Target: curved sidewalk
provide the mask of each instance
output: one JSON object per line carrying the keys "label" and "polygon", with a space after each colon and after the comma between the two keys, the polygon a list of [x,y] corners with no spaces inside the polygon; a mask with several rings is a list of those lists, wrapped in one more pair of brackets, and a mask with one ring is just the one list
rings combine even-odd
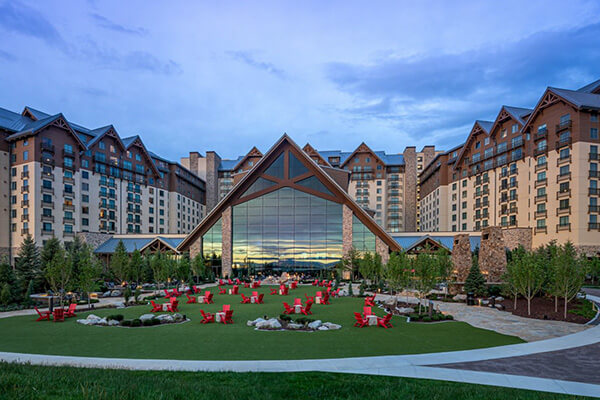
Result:
{"label": "curved sidewalk", "polygon": [[[441,364],[463,363],[508,358],[575,348],[600,342],[600,325],[578,333],[548,340],[489,348],[463,351],[410,355],[308,360],[225,361],[163,360],[137,359],[113,359],[107,358],[58,356],[0,352],[0,361],[26,363],[37,365],[112,368],[139,370],[223,371],[242,372],[292,372],[315,371],[378,375],[440,380],[526,389],[574,395],[600,397],[600,385],[553,379],[479,371],[434,367]],[[600,297],[589,296],[592,300],[600,302]]]}

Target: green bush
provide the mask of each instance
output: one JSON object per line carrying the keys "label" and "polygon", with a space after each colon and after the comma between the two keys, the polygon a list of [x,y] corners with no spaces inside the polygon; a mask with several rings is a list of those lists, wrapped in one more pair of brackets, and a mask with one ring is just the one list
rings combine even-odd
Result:
{"label": "green bush", "polygon": [[432,322],[432,318],[428,316],[426,316],[422,318],[422,321],[425,322]]}
{"label": "green bush", "polygon": [[154,324],[153,322],[154,318],[152,319],[145,319],[142,324],[144,325],[142,326],[153,326]]}
{"label": "green bush", "polygon": [[152,323],[152,325],[160,325],[160,320],[156,318],[154,318],[150,320]]}
{"label": "green bush", "polygon": [[315,319],[311,319],[306,317],[302,317],[295,320],[295,322],[299,324],[308,324],[315,321],[313,320]]}
{"label": "green bush", "polygon": [[488,292],[489,296],[491,296],[495,297],[500,296],[502,291],[502,287],[498,285],[490,285],[488,288]]}
{"label": "green bush", "polygon": [[449,315],[445,315],[445,319],[448,320],[453,320],[453,316],[448,314]]}
{"label": "green bush", "polygon": [[414,314],[410,314],[409,316],[411,319],[412,320],[419,320],[420,316],[419,314],[413,313]]}
{"label": "green bush", "polygon": [[436,314],[435,314],[431,317],[432,321],[439,321],[440,319],[440,315]]}
{"label": "green bush", "polygon": [[120,325],[126,327],[131,327],[132,325],[132,320],[124,320],[120,322]]}
{"label": "green bush", "polygon": [[140,327],[142,324],[141,320],[136,318],[132,320],[131,325],[133,327]]}
{"label": "green bush", "polygon": [[124,320],[124,316],[121,314],[117,314],[115,315],[110,315],[105,318],[108,320],[115,320],[120,322]]}
{"label": "green bush", "polygon": [[279,319],[283,321],[290,322],[292,319],[289,315],[283,314],[282,313],[279,317]]}

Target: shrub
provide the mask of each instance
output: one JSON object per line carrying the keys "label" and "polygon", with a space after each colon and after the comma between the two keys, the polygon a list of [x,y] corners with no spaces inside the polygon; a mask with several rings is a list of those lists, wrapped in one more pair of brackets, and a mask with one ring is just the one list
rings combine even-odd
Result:
{"label": "shrub", "polygon": [[152,319],[146,319],[142,322],[143,326],[153,326],[154,324],[153,322],[154,318]]}
{"label": "shrub", "polygon": [[136,318],[131,321],[131,326],[134,327],[140,327],[142,324],[141,320]]}
{"label": "shrub", "polygon": [[110,315],[105,318],[108,320],[115,320],[120,322],[124,320],[124,316],[121,314],[117,314],[115,315]]}
{"label": "shrub", "polygon": [[313,320],[315,319],[311,319],[306,317],[302,317],[295,320],[295,322],[299,324],[308,324],[315,321]]}
{"label": "shrub", "polygon": [[489,296],[491,296],[495,297],[500,296],[500,295],[502,291],[502,287],[498,285],[490,285],[488,288],[488,292]]}
{"label": "shrub", "polygon": [[411,314],[408,316],[412,319],[410,320],[419,320],[421,316],[421,315],[414,313],[412,314]]}
{"label": "shrub", "polygon": [[279,317],[279,319],[283,321],[290,322],[292,319],[289,315],[283,314],[282,313]]}
{"label": "shrub", "polygon": [[422,318],[422,321],[425,322],[432,322],[432,318],[428,316],[426,316]]}
{"label": "shrub", "polygon": [[453,320],[453,316],[448,314],[449,315],[445,315],[445,319],[448,320]]}
{"label": "shrub", "polygon": [[160,323],[161,323],[159,319],[155,318],[154,318],[150,320],[148,320],[152,322],[152,325],[160,325]]}
{"label": "shrub", "polygon": [[132,326],[132,320],[124,320],[120,322],[120,325],[125,327],[129,327]]}
{"label": "shrub", "polygon": [[432,321],[439,321],[440,319],[440,315],[436,314],[435,314],[431,317]]}

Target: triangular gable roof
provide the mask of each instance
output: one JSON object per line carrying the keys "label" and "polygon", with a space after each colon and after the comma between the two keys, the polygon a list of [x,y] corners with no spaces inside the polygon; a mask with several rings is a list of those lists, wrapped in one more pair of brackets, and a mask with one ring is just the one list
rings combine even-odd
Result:
{"label": "triangular gable roof", "polygon": [[371,149],[365,142],[362,142],[340,165],[340,167],[342,167],[352,159],[356,153],[361,152],[368,152],[370,153],[380,162],[385,165],[385,162],[378,156],[376,152]]}
{"label": "triangular gable roof", "polygon": [[62,113],[39,120],[31,122],[24,127],[22,131],[12,134],[5,139],[12,140],[28,136],[33,136],[43,129],[51,125],[65,130],[71,134],[82,149],[86,148],[85,144],[81,140],[80,138],[72,128]]}
{"label": "triangular gable roof", "polygon": [[577,90],[577,92],[592,93],[596,93],[600,94],[600,79],[597,80]]}
{"label": "triangular gable roof", "polygon": [[331,166],[329,162],[315,149],[308,143],[305,143],[307,144],[303,147],[303,151],[307,153],[310,157],[316,157],[324,163],[323,165],[327,166]]}
{"label": "triangular gable roof", "polygon": [[165,238],[159,236],[150,241],[143,246],[140,250],[140,252],[144,252],[144,250],[151,246],[155,243],[157,242],[161,243],[169,248],[175,252],[178,253],[177,246],[174,246],[173,243],[169,242],[170,241],[165,240]]}
{"label": "triangular gable roof", "polygon": [[263,155],[260,151],[255,145],[246,155],[239,159],[233,168],[234,171],[238,169],[238,167],[244,163],[248,158],[253,157],[263,157]]}
{"label": "triangular gable roof", "polygon": [[[332,199],[339,203],[339,198],[343,199],[360,221],[385,242],[393,252],[401,249],[396,241],[371,218],[366,211],[355,202],[344,189],[340,186],[285,133],[268,151],[250,172],[246,174],[200,223],[183,241],[178,247],[180,251],[189,248],[190,244],[211,227],[220,217],[222,213],[233,201],[235,197],[245,192],[250,185],[256,181],[279,155],[284,153],[287,145],[296,158],[309,168],[310,172],[293,179],[302,179],[306,176],[315,176],[334,195]],[[248,198],[253,195],[243,197]],[[324,195],[323,197],[332,197]]]}
{"label": "triangular gable roof", "polygon": [[51,115],[28,106],[26,106],[21,114],[24,116],[29,118],[35,121],[46,118],[50,117]]}
{"label": "triangular gable roof", "polygon": [[455,170],[462,160],[466,150],[469,146],[474,137],[482,133],[489,135],[492,122],[488,121],[477,120],[474,124],[467,139],[461,149],[458,155],[454,164]]}
{"label": "triangular gable roof", "polygon": [[120,137],[113,125],[106,125],[108,126],[101,127],[90,131],[89,134],[96,136],[88,142],[88,148],[90,148],[98,142],[105,136],[109,136],[114,137],[121,146],[123,150],[126,150],[126,147]]}
{"label": "triangular gable roof", "polygon": [[430,244],[443,248],[449,252],[450,254],[451,250],[450,248],[449,248],[441,242],[433,238],[429,235],[425,235],[416,241],[408,247],[404,249],[404,252],[408,253],[409,252],[417,247],[422,245],[425,244]]}
{"label": "triangular gable roof", "polygon": [[130,148],[131,146],[136,145],[141,147],[143,153],[149,163],[154,171],[155,175],[160,175],[157,167],[152,157],[146,148],[141,139],[139,135],[136,135],[131,137],[125,138],[121,141],[124,145],[126,150]]}
{"label": "triangular gable roof", "polygon": [[503,105],[500,110],[494,122],[492,127],[489,132],[491,138],[493,138],[497,127],[502,123],[508,119],[512,119],[520,125],[520,129],[522,130],[526,122],[525,116],[526,117],[531,114],[533,110],[529,109],[509,106]]}

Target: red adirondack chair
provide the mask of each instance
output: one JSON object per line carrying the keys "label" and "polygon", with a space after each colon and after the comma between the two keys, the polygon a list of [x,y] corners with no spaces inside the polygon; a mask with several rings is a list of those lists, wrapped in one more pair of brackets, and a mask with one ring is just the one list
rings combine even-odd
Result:
{"label": "red adirondack chair", "polygon": [[284,314],[294,314],[295,312],[295,308],[291,307],[287,302],[283,302],[283,304],[285,309]]}
{"label": "red adirondack chair", "polygon": [[272,295],[276,295],[277,293],[277,289],[271,288],[270,290],[270,294]]}
{"label": "red adirondack chair", "polygon": [[256,281],[255,280],[252,284],[252,288],[259,288],[260,286],[260,282]]}
{"label": "red adirondack chair", "polygon": [[187,304],[197,303],[197,298],[195,297],[190,297],[187,293],[186,296],[188,299],[186,303]]}
{"label": "red adirondack chair", "polygon": [[179,301],[177,300],[173,300],[175,301],[171,301],[167,306],[167,310],[170,312],[177,312],[179,311],[178,308]]}
{"label": "red adirondack chair", "polygon": [[229,285],[233,285],[233,281],[230,279],[229,278],[227,282],[228,284]]}
{"label": "red adirondack chair", "polygon": [[225,282],[221,279],[219,279],[219,286],[221,286],[225,285]]}
{"label": "red adirondack chair", "polygon": [[239,294],[239,287],[240,286],[234,285],[231,290],[231,294],[235,295]]}
{"label": "red adirondack chair", "polygon": [[174,288],[172,292],[175,297],[178,297],[182,295],[184,293],[180,292],[177,288]]}
{"label": "red adirondack chair", "polygon": [[372,314],[371,307],[369,307],[365,306],[364,308],[363,306],[363,314],[366,318],[367,315],[371,315]]}
{"label": "red adirondack chair", "polygon": [[285,286],[282,289],[282,295],[288,295],[289,293],[289,288]]}
{"label": "red adirondack chair", "polygon": [[336,289],[337,290],[331,292],[331,296],[334,297],[339,297],[339,295],[341,288],[340,288]]}
{"label": "red adirondack chair", "polygon": [[226,304],[224,304],[222,309],[223,311],[227,311],[230,310],[230,305]]}
{"label": "red adirondack chair", "polygon": [[312,284],[312,286],[318,286],[319,284],[319,283],[318,279],[315,279]]}
{"label": "red adirondack chair", "polygon": [[213,314],[209,313],[205,313],[204,310],[200,310],[201,314],[203,318],[201,321],[202,324],[210,323],[215,322],[215,318]]}
{"label": "red adirondack chair", "polygon": [[191,288],[193,288],[194,293],[201,293],[201,289],[199,288],[195,285]]}
{"label": "red adirondack chair", "polygon": [[355,319],[356,321],[354,325],[356,327],[360,327],[360,328],[369,326],[368,325],[368,321],[367,319],[362,317],[360,313],[356,312],[354,312]]}
{"label": "red adirondack chair", "polygon": [[37,321],[47,320],[49,321],[52,313],[49,311],[41,311],[36,307],[34,307],[35,310],[39,316],[36,320]]}
{"label": "red adirondack chair", "polygon": [[250,283],[246,282],[244,282],[244,287],[246,288],[250,288]]}
{"label": "red adirondack chair", "polygon": [[392,317],[392,314],[385,314],[387,315],[383,318],[377,318],[377,325],[384,328],[389,328],[393,327],[393,326],[390,321]]}
{"label": "red adirondack chair", "polygon": [[77,304],[75,303],[71,303],[68,308],[65,312],[65,317],[76,317],[76,312],[75,314]]}
{"label": "red adirondack chair", "polygon": [[310,296],[305,293],[305,296],[307,300],[307,302],[314,302],[314,296]]}
{"label": "red adirondack chair", "polygon": [[163,297],[168,298],[172,297],[172,293],[170,292],[166,289],[164,289],[165,295],[165,296]]}
{"label": "red adirondack chair", "polygon": [[243,304],[247,304],[251,303],[251,298],[247,297],[242,293],[240,294],[242,298],[242,299],[241,303]]}
{"label": "red adirondack chair", "polygon": [[294,282],[291,282],[290,287],[290,289],[296,289],[298,284],[296,281],[292,281]]}
{"label": "red adirondack chair", "polygon": [[307,315],[312,314],[311,309],[313,303],[311,302],[307,302],[306,306],[301,308],[301,313],[305,315]]}
{"label": "red adirondack chair", "polygon": [[56,322],[60,321],[64,321],[64,309],[62,308],[55,308],[53,312],[53,321]]}
{"label": "red adirondack chair", "polygon": [[219,294],[226,294],[226,289],[222,288],[224,287],[219,286]]}
{"label": "red adirondack chair", "polygon": [[238,285],[240,285],[241,282],[240,282],[239,278],[236,278],[235,280],[235,284]]}
{"label": "red adirondack chair", "polygon": [[204,303],[208,304],[212,304],[214,303],[213,298],[213,294],[209,292],[204,296]]}
{"label": "red adirondack chair", "polygon": [[257,302],[259,304],[264,304],[263,297],[264,299],[264,294],[262,293],[258,295]]}
{"label": "red adirondack chair", "polygon": [[225,318],[223,319],[223,323],[226,324],[232,324],[233,322],[232,318],[233,312],[233,310],[226,310],[225,313]]}
{"label": "red adirondack chair", "polygon": [[155,300],[150,300],[150,301],[152,308],[151,312],[158,312],[162,311],[162,304],[158,304],[153,301]]}
{"label": "red adirondack chair", "polygon": [[328,293],[325,293],[321,300],[321,304],[325,304],[328,305],[330,304],[329,300],[329,296],[330,297]]}
{"label": "red adirondack chair", "polygon": [[371,307],[375,306],[374,300],[375,298],[375,296],[366,296],[364,300],[364,305],[367,306],[371,306]]}

